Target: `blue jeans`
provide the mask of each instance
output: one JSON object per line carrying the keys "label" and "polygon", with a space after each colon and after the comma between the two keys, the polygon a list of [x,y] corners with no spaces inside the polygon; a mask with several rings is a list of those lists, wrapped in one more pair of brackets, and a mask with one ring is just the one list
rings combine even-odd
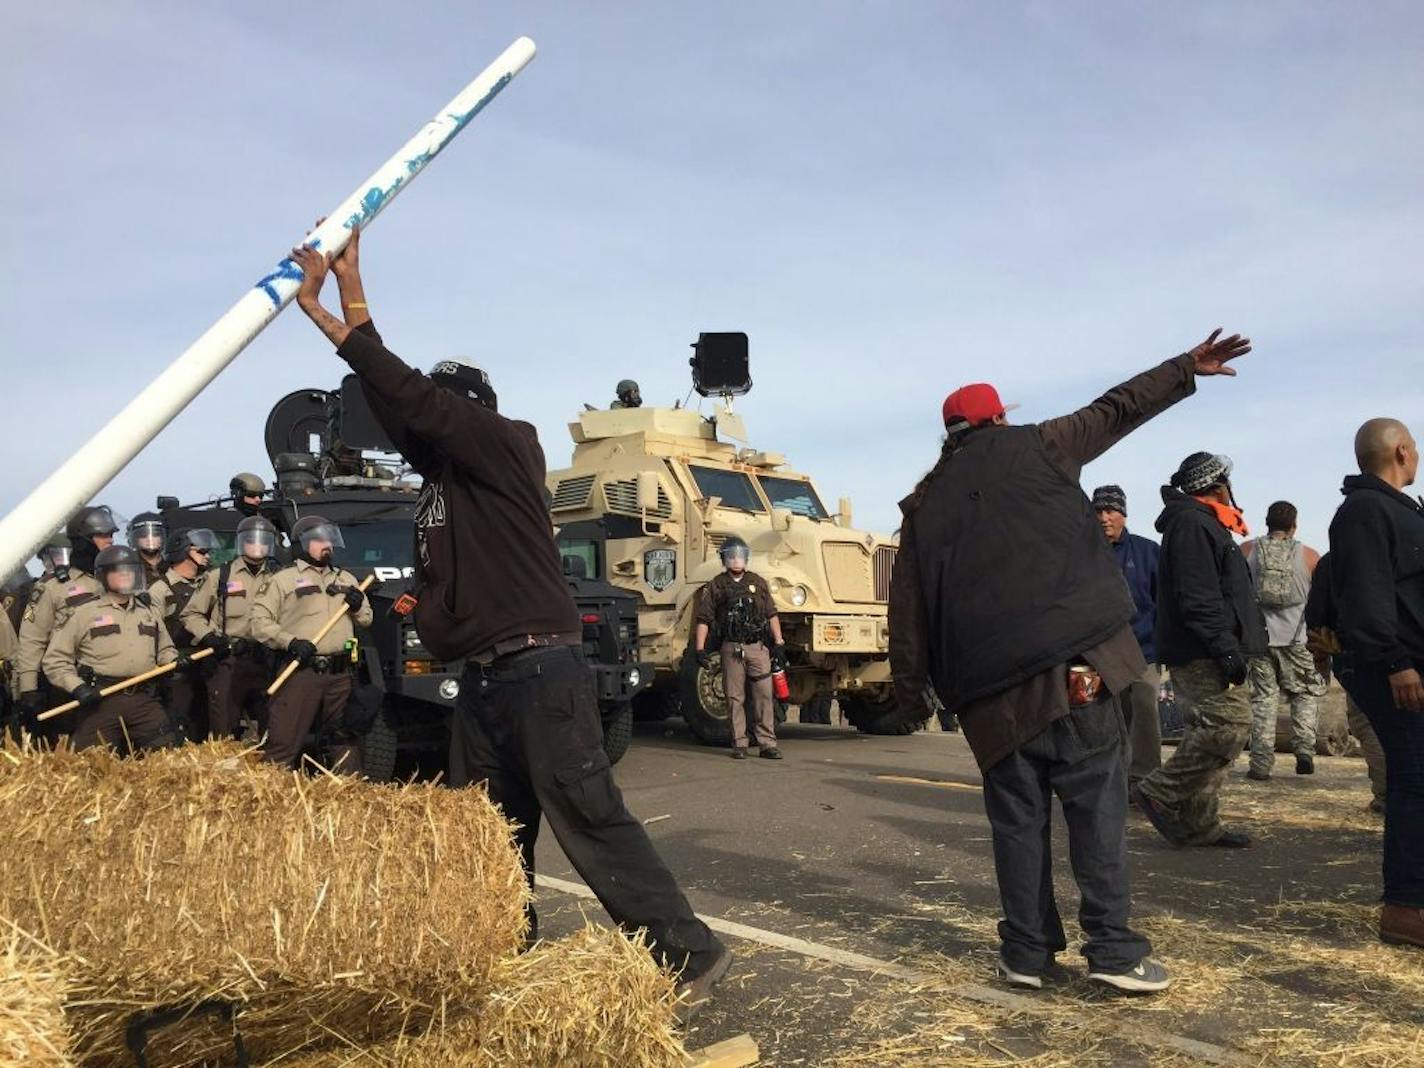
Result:
{"label": "blue jeans", "polygon": [[1385,903],[1424,909],[1424,713],[1405,712],[1394,706],[1387,675],[1381,670],[1355,669],[1336,667],[1340,681],[1372,726],[1385,756],[1386,782],[1383,855],[1383,899]]}
{"label": "blue jeans", "polygon": [[1092,969],[1114,974],[1130,970],[1152,951],[1148,940],[1129,927],[1130,893],[1126,832],[1127,796],[1124,721],[1116,697],[1075,709],[983,773],[984,804],[991,825],[996,871],[1005,918],[999,923],[1003,961],[1016,972],[1040,976],[1067,942],[1054,896],[1051,846],[1052,796],[1058,795],[1068,829],[1070,863],[1082,897],[1078,918],[1087,938],[1082,951]]}

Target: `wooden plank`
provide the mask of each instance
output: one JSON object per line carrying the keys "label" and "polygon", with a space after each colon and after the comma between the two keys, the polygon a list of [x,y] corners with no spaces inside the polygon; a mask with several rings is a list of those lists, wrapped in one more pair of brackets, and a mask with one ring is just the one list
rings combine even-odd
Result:
{"label": "wooden plank", "polygon": [[759,1049],[750,1035],[744,1033],[735,1037],[698,1050],[689,1052],[685,1068],[743,1068],[757,1063],[759,1059]]}

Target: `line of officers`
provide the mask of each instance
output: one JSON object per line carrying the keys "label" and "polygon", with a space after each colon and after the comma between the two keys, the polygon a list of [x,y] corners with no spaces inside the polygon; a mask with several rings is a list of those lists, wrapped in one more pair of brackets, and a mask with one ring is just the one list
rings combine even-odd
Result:
{"label": "line of officers", "polygon": [[[343,546],[339,527],[319,516],[305,516],[292,525],[290,563],[280,563],[278,531],[268,518],[251,514],[237,525],[234,560],[215,567],[209,564],[219,539],[207,528],[166,529],[160,517],[150,512],[128,524],[128,546],[115,544],[118,526],[109,507],[92,505],[81,510],[37,554],[44,571],[31,585],[8,583],[0,624],[0,668],[5,676],[6,721],[52,743],[67,734],[76,750],[105,743],[126,752],[177,745],[189,739],[236,737],[246,721],[255,722],[267,760],[294,767],[314,734],[330,768],[359,774],[360,749],[346,724],[358,656],[355,630],[372,622],[372,607],[352,575],[335,565],[332,553]],[[101,691],[171,662],[174,671],[104,696]],[[272,698],[266,692],[278,672],[293,661],[298,668]],[[73,699],[78,710],[40,721],[40,713]],[[349,610],[318,640],[318,634],[344,602]]]}

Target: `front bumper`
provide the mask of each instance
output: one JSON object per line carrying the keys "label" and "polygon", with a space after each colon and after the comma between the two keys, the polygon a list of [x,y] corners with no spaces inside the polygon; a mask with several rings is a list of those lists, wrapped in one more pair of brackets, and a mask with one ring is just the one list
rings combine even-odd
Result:
{"label": "front bumper", "polygon": [[831,615],[817,614],[810,617],[810,651],[816,653],[837,654],[888,654],[888,622],[886,616]]}
{"label": "front bumper", "polygon": [[591,665],[594,670],[599,704],[623,703],[631,700],[635,694],[648,686],[653,676],[653,666],[641,663],[610,665],[596,662]]}

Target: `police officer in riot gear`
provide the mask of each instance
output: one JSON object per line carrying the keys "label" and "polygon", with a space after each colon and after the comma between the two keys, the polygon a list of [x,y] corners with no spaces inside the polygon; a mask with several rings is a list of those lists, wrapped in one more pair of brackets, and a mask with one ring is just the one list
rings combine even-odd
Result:
{"label": "police officer in riot gear", "polygon": [[72,611],[55,632],[42,659],[44,674],[53,686],[79,702],[71,738],[75,750],[101,744],[138,750],[172,746],[176,740],[161,701],[156,679],[104,697],[100,690],[182,657],[176,652],[156,607],[143,593],[144,566],[136,550],[125,546],[108,546],[97,554],[95,578],[102,592]]}
{"label": "police officer in riot gear", "polygon": [[[209,554],[220,545],[213,532],[205,528],[180,528],[170,534],[164,546],[163,559],[166,568],[162,577],[148,587],[148,594],[163,620],[176,648],[184,654],[194,650],[193,636],[181,623],[181,613],[198,588],[198,583],[209,568]],[[201,737],[205,732],[207,720],[207,693],[206,676],[210,669],[209,665],[200,662],[174,672],[168,679],[168,706],[182,734],[191,738]]]}
{"label": "police officer in riot gear", "polygon": [[164,549],[168,534],[166,524],[157,512],[141,512],[129,522],[126,535],[128,545],[139,553],[145,567],[147,585],[151,587],[162,578],[165,570]]}
{"label": "police officer in riot gear", "polygon": [[710,669],[713,656],[707,644],[714,627],[720,639],[721,666],[732,731],[732,757],[745,760],[749,746],[746,709],[746,691],[750,683],[754,708],[753,732],[762,758],[777,760],[783,758],[776,744],[772,674],[777,667],[785,667],[785,654],[780,621],[767,583],[761,576],[747,570],[751,549],[741,537],[731,536],[722,544],[720,555],[725,571],[702,588],[695,617],[694,647],[700,666]]}
{"label": "police officer in riot gear", "polygon": [[93,574],[98,553],[113,544],[118,527],[111,510],[106,505],[85,507],[72,516],[65,529],[72,542],[70,566],[86,574]]}
{"label": "police officer in riot gear", "polygon": [[234,508],[245,516],[254,516],[258,514],[262,500],[267,488],[264,481],[257,475],[249,472],[240,472],[230,480],[229,488]]}
{"label": "police officer in riot gear", "polygon": [[212,648],[217,662],[208,686],[209,737],[231,737],[237,733],[244,710],[251,713],[258,723],[259,733],[266,733],[266,688],[272,679],[273,653],[251,634],[251,606],[259,586],[281,567],[276,559],[277,529],[265,516],[249,516],[238,523],[235,540],[236,559],[206,572],[178,618],[198,649]]}
{"label": "police officer in riot gear", "polygon": [[616,401],[611,405],[611,409],[634,409],[642,406],[642,400],[639,386],[637,381],[626,379],[620,381],[616,388]]}

